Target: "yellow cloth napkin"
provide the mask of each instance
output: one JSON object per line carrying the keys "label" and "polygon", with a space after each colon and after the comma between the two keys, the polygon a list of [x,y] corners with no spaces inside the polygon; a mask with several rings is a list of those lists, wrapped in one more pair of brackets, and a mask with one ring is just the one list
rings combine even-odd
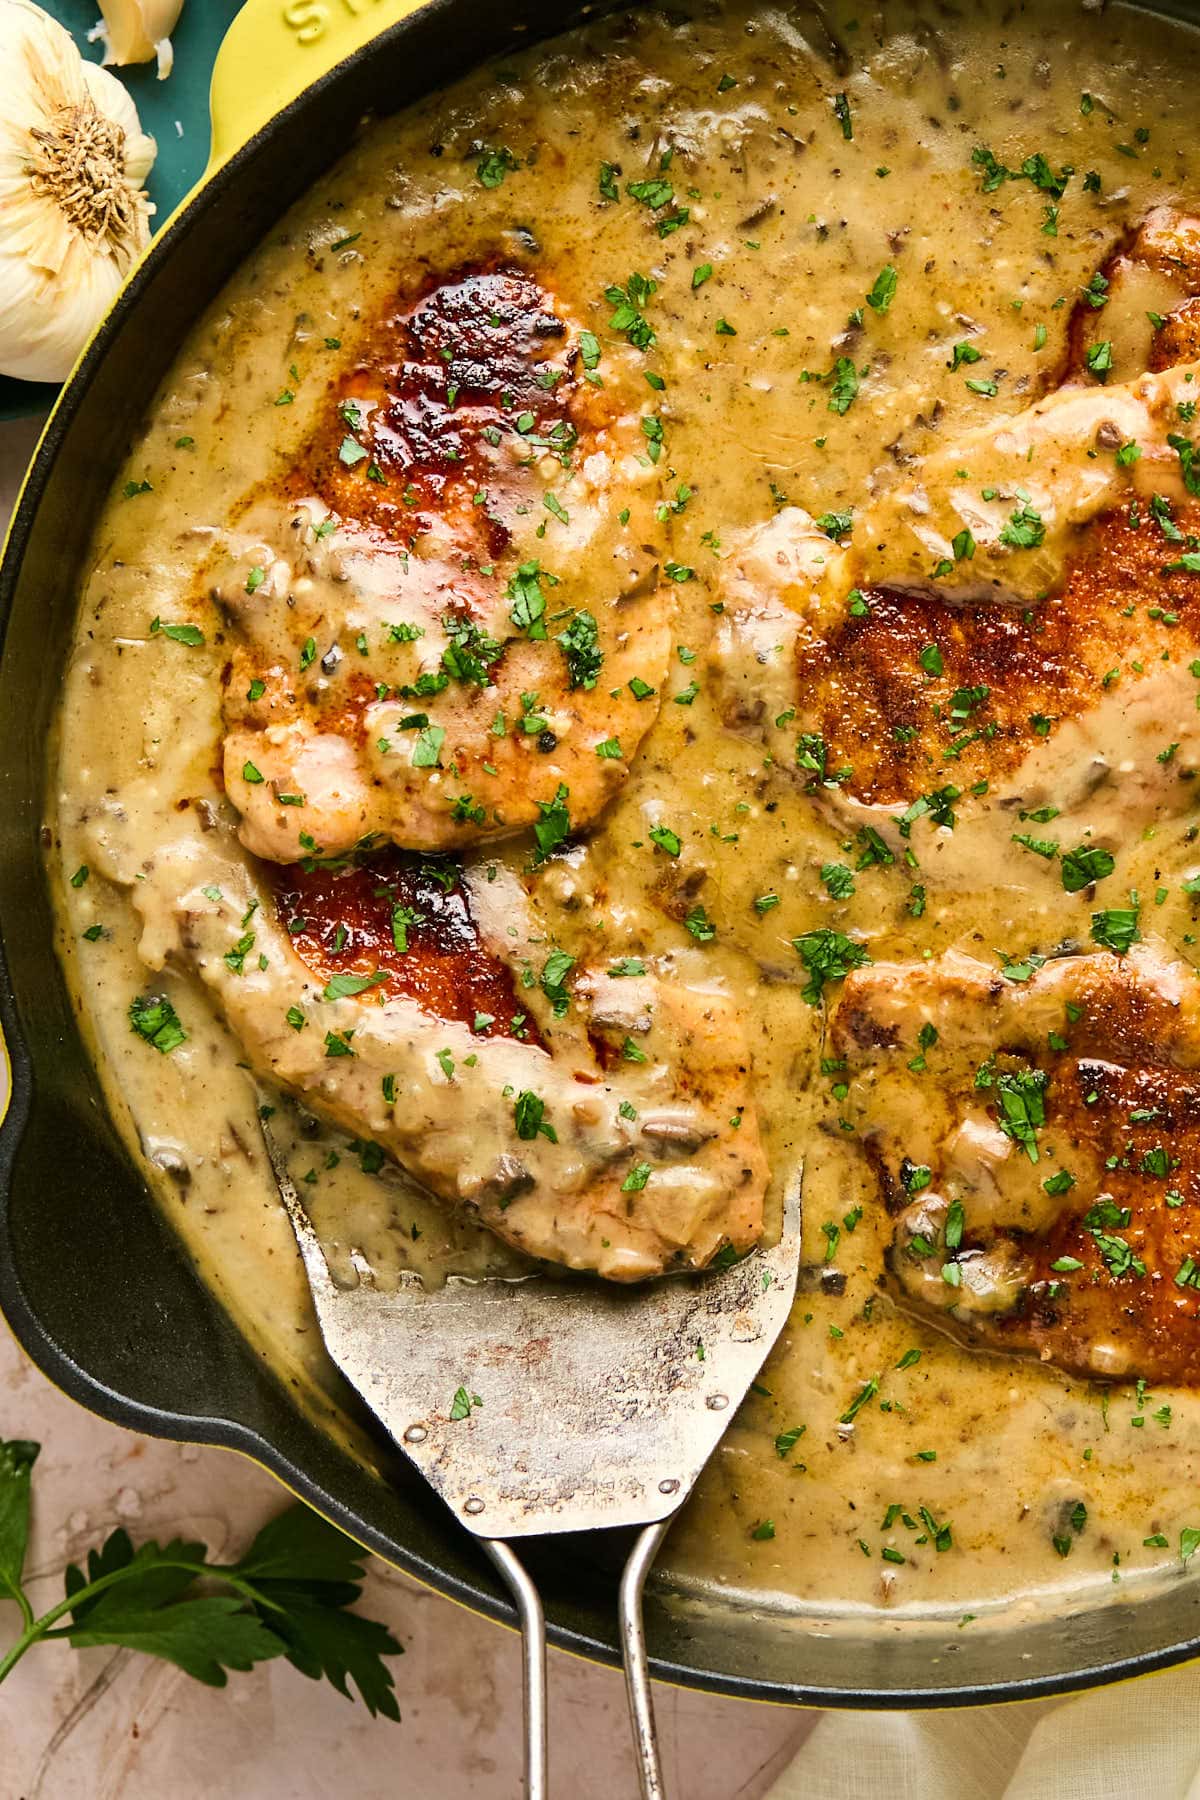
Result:
{"label": "yellow cloth napkin", "polygon": [[824,1713],[792,1763],[772,1788],[765,1800],[1200,1800],[1200,1662],[1067,1699],[924,1713],[834,1712]]}

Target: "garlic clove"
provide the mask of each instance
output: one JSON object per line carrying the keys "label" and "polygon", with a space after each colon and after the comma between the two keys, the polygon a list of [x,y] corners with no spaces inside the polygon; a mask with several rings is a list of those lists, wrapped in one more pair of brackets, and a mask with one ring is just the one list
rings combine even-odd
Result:
{"label": "garlic clove", "polygon": [[169,37],[182,11],[183,0],[99,0],[103,26],[102,35],[106,46],[104,64],[121,66],[158,59],[158,79],[165,79],[173,66],[173,52]]}
{"label": "garlic clove", "polygon": [[62,266],[56,272],[41,270],[21,256],[0,255],[0,343],[6,338],[13,322],[37,320],[33,330],[22,325],[20,339],[0,360],[2,372],[18,379],[41,382],[64,380],[97,321],[107,312],[123,280],[113,264],[82,254],[78,245],[69,246]]}
{"label": "garlic clove", "polygon": [[130,267],[149,241],[151,207],[142,185],[155,157],[155,141],[142,132],[132,100],[118,81],[102,69],[84,63],[70,35],[30,0],[0,0],[0,373],[34,381],[62,381],[94,328],[107,310]]}

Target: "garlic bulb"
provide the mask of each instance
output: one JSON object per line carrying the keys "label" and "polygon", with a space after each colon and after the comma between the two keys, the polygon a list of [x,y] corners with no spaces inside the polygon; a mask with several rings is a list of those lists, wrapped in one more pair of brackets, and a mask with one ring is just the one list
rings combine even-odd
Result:
{"label": "garlic bulb", "polygon": [[142,132],[132,100],[118,81],[98,66],[84,62],[68,32],[29,0],[0,0],[0,373],[39,382],[64,380],[90,333],[108,309],[130,266],[148,242],[151,207],[142,185],[155,159],[156,142]]}
{"label": "garlic bulb", "polygon": [[98,0],[103,18],[99,31],[106,45],[104,65],[122,65],[145,62],[157,57],[159,79],[165,79],[173,67],[173,52],[170,36],[182,10],[183,0]]}

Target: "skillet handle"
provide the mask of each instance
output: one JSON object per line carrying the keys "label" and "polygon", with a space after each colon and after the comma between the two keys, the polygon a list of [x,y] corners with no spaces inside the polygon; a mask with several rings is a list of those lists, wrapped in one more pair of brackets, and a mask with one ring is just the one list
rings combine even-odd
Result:
{"label": "skillet handle", "polygon": [[480,1543],[500,1572],[516,1603],[522,1636],[525,1761],[525,1800],[548,1800],[547,1739],[547,1689],[545,1621],[539,1593],[533,1581],[509,1544],[501,1539],[480,1538]]}
{"label": "skillet handle", "polygon": [[206,180],[280,110],[326,73],[386,28],[417,9],[423,0],[323,0],[245,0],[223,41],[214,66],[211,89],[212,141]]}

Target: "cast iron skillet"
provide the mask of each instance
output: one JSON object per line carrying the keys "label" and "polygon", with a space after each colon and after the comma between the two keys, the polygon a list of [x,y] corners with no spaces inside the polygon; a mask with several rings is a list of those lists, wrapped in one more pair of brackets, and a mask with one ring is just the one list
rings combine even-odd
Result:
{"label": "cast iron skillet", "polygon": [[[380,1445],[381,1479],[313,1423],[242,1338],[191,1265],[109,1118],[54,951],[54,924],[41,847],[48,741],[91,525],[136,424],[192,321],[280,214],[347,145],[364,111],[392,111],[487,57],[565,28],[578,16],[557,0],[432,0],[311,87],[236,154],[163,233],[88,352],[53,418],[20,503],[0,576],[0,1021],[12,1055],[13,1101],[0,1140],[0,1305],[25,1350],[55,1383],[90,1409],[140,1432],[231,1447],[252,1457],[374,1552],[495,1618],[512,1616],[480,1551],[393,1448]],[[648,1597],[647,1629],[656,1675],[739,1695],[810,1704],[902,1707],[1035,1697],[1147,1671],[1200,1653],[1200,1581],[1183,1582],[1071,1618],[1013,1626],[879,1622],[865,1630],[780,1615],[717,1598],[701,1603]],[[543,1539],[536,1563],[553,1641],[604,1661],[617,1661],[612,1556],[600,1539]],[[346,1412],[362,1417],[347,1391]]]}

